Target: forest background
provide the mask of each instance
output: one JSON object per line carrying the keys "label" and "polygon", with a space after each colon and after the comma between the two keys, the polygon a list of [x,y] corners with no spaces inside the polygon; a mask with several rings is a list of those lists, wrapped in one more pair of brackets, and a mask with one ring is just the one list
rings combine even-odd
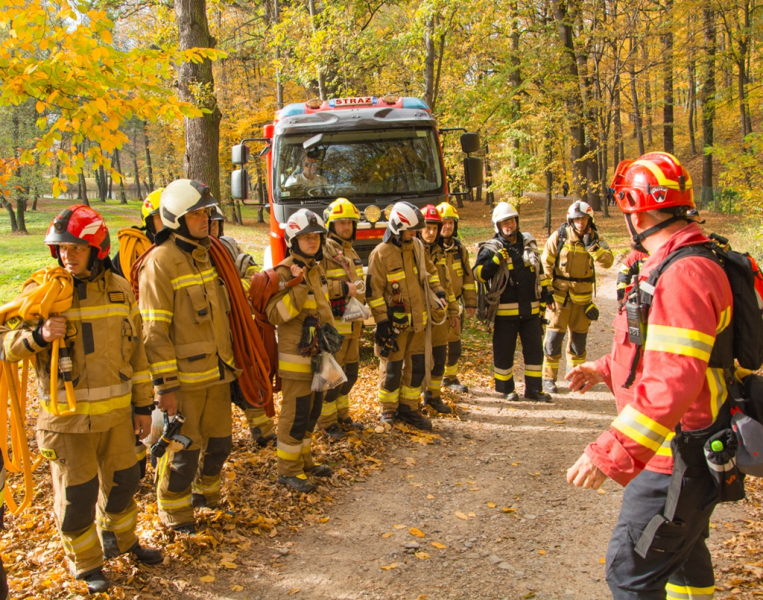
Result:
{"label": "forest background", "polygon": [[[132,201],[180,176],[206,181],[234,219],[229,189],[230,147],[244,137],[257,137],[283,104],[310,99],[392,93],[425,98],[443,127],[462,126],[482,134],[491,195],[520,197],[526,191],[558,190],[569,179],[573,192],[607,214],[603,196],[618,162],[654,149],[672,152],[690,168],[700,208],[747,215],[753,227],[760,222],[763,199],[762,11],[756,0],[497,0],[432,0],[421,2],[402,0],[265,0],[87,1],[1,0],[0,5],[0,197],[13,231],[26,231],[24,212],[40,197],[65,194],[69,198]],[[447,142],[444,149],[451,174],[462,157],[456,143]]]}

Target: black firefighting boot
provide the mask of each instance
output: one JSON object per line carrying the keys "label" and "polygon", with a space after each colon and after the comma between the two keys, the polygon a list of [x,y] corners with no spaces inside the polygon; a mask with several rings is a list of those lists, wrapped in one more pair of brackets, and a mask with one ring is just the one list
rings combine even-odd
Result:
{"label": "black firefighting boot", "polygon": [[257,446],[263,448],[276,441],[276,434],[272,434],[268,436],[263,437],[261,431],[259,427],[250,427],[249,429],[253,440]]}
{"label": "black firefighting boot", "polygon": [[336,440],[340,440],[346,438],[347,434],[341,429],[337,423],[333,423],[324,429],[324,434],[328,437]]}
{"label": "black firefighting boot", "polygon": [[138,561],[144,564],[149,565],[160,564],[163,560],[163,556],[160,550],[154,548],[142,547],[138,541],[128,552],[132,553]]}
{"label": "black firefighting boot", "polygon": [[190,523],[185,523],[178,525],[172,526],[172,530],[177,533],[189,535],[193,535],[197,533],[197,528],[195,522],[188,522]]}
{"label": "black firefighting boot", "polygon": [[383,424],[387,424],[392,426],[397,415],[397,410],[391,410],[383,410],[380,416],[380,422]]}
{"label": "black firefighting boot", "polygon": [[398,408],[397,415],[398,419],[421,430],[432,430],[432,424],[431,420],[423,416],[419,410],[415,410],[404,404],[400,404]]}
{"label": "black firefighting boot", "polygon": [[108,580],[103,572],[101,567],[97,568],[82,574],[77,577],[77,579],[83,580],[87,583],[88,592],[91,594],[105,593],[109,588],[109,584]]}
{"label": "black firefighting boot", "polygon": [[316,464],[311,468],[304,470],[308,473],[316,477],[330,477],[333,475],[333,471],[328,465],[320,464]]}
{"label": "black firefighting boot", "polygon": [[306,475],[302,474],[297,476],[279,476],[277,481],[282,484],[300,493],[310,493],[316,490],[317,486],[312,482],[307,479]]}
{"label": "black firefighting boot", "polygon": [[519,401],[519,397],[517,393],[515,392],[510,392],[506,394],[505,393],[504,399],[508,401],[513,402]]}
{"label": "black firefighting boot", "polygon": [[549,394],[554,394],[558,392],[557,386],[555,381],[551,379],[543,379],[543,391]]}
{"label": "black firefighting boot", "polygon": [[432,392],[427,389],[424,393],[423,401],[424,405],[429,406],[439,413],[442,414],[451,414],[452,410],[449,406],[444,403],[440,397],[434,398],[432,396]]}
{"label": "black firefighting boot", "polygon": [[206,498],[203,494],[193,493],[192,496],[192,508],[203,508],[207,506]]}
{"label": "black firefighting boot", "polygon": [[354,429],[362,432],[365,428],[361,422],[355,421],[350,417],[344,418],[338,418],[339,426],[346,430],[349,429]]}
{"label": "black firefighting boot", "polygon": [[552,399],[550,395],[544,391],[538,390],[526,389],[524,393],[524,399],[528,400],[546,403],[551,403]]}
{"label": "black firefighting boot", "polygon": [[468,387],[460,383],[458,377],[452,378],[444,377],[442,383],[442,387],[458,393],[468,393]]}

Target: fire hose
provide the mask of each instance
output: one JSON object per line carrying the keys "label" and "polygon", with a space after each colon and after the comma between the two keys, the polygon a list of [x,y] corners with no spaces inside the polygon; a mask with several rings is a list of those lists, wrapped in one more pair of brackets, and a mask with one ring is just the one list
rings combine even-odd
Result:
{"label": "fire hose", "polygon": [[118,233],[119,249],[119,259],[121,271],[128,283],[132,284],[132,276],[131,269],[140,256],[148,250],[152,246],[151,242],[142,230],[133,227],[121,229]]}
{"label": "fire hose", "polygon": [[[29,359],[23,359],[20,381],[17,361],[1,361],[0,366],[0,400],[6,403],[5,409],[0,411],[0,441],[8,438],[8,405],[10,405],[10,429],[12,460],[8,455],[7,445],[0,444],[4,462],[8,472],[22,472],[24,477],[24,499],[18,506],[10,494],[5,497],[12,514],[19,514],[30,505],[34,490],[32,474],[44,457],[39,457],[32,463],[25,430],[26,394],[29,365]],[[51,316],[60,314],[71,307],[73,295],[73,281],[71,275],[61,267],[51,267],[34,273],[23,285],[24,291],[12,301],[0,307],[0,324],[5,324],[14,318],[27,321],[46,320]],[[73,384],[71,380],[71,359],[65,354],[66,349],[61,347],[61,339],[55,339],[51,344],[50,412],[57,416],[65,416],[76,412],[76,402]],[[59,365],[62,369],[68,409],[60,411],[58,405],[58,391]]]}
{"label": "fire hose", "polygon": [[[266,409],[266,413],[273,415],[273,389],[270,376],[271,365],[267,350],[254,321],[236,266],[224,245],[215,236],[210,236],[211,245],[209,251],[212,262],[217,270],[218,274],[225,284],[231,300],[231,310],[229,317],[235,362],[242,372],[238,380],[245,399],[251,406]],[[155,246],[151,246],[133,264],[131,273],[132,287],[135,297],[139,299],[139,272],[143,262]]]}

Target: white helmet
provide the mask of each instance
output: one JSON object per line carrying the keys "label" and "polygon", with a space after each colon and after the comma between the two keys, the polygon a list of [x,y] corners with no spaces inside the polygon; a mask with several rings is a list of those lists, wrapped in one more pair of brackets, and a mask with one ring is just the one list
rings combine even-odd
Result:
{"label": "white helmet", "polygon": [[594,217],[594,212],[591,206],[586,202],[578,200],[572,203],[568,209],[567,216],[568,222],[575,218],[585,217],[589,217],[593,223]]}
{"label": "white helmet", "polygon": [[288,247],[291,248],[294,238],[307,233],[319,233],[325,237],[327,231],[321,218],[315,212],[303,208],[292,214],[285,224],[281,225],[285,232],[285,240]]}
{"label": "white helmet", "polygon": [[169,230],[177,230],[181,227],[180,218],[190,212],[209,207],[215,207],[217,202],[206,185],[198,181],[186,179],[179,179],[169,184],[161,193],[160,206],[160,215],[165,228]]}
{"label": "white helmet", "polygon": [[498,224],[506,219],[515,218],[518,220],[519,214],[513,206],[506,202],[499,202],[494,209],[492,215],[492,220],[496,233],[501,233]]}
{"label": "white helmet", "polygon": [[408,202],[397,202],[391,209],[388,222],[389,231],[394,235],[398,235],[403,231],[412,230],[414,231],[423,229],[425,225],[424,217],[419,208]]}

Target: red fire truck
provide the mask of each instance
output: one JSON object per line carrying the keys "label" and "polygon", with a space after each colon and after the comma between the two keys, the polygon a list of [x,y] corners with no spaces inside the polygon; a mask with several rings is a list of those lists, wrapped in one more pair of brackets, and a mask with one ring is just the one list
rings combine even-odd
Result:
{"label": "red fire truck", "polygon": [[420,207],[449,200],[449,192],[439,134],[448,131],[462,131],[461,140],[467,189],[482,185],[482,160],[468,155],[481,149],[478,133],[466,133],[463,128],[439,129],[430,109],[421,99],[388,95],[381,97],[338,98],[324,101],[317,99],[288,105],[277,112],[275,122],[264,127],[264,138],[247,138],[233,148],[232,161],[241,168],[232,173],[232,197],[242,201],[248,199],[249,179],[245,166],[249,159],[248,141],[266,144],[259,156],[266,156],[270,243],[265,253],[265,267],[278,264],[287,253],[282,225],[299,208],[307,208],[322,216],[324,209],[338,197],[347,198],[359,208],[361,219],[357,230],[356,247],[364,261],[382,237],[387,226],[387,216],[394,202],[406,200]]}

